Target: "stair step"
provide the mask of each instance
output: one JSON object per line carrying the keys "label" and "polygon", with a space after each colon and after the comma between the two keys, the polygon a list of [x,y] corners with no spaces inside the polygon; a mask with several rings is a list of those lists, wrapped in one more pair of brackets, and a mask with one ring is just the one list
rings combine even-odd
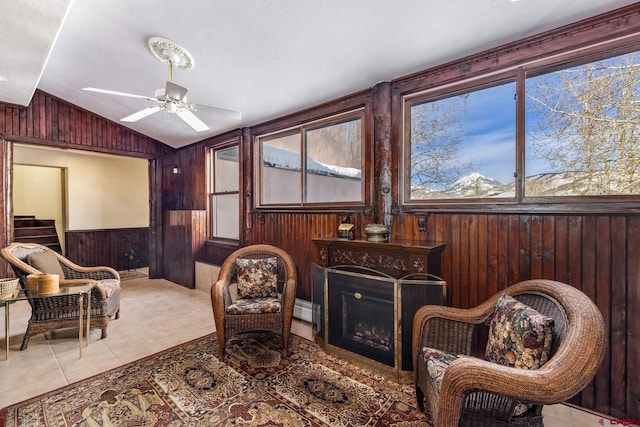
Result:
{"label": "stair step", "polygon": [[14,218],[14,228],[35,227],[48,226],[55,227],[55,220],[51,219],[20,218]]}
{"label": "stair step", "polygon": [[59,253],[63,253],[57,233],[55,225],[55,220],[51,219],[37,219],[32,215],[20,215],[14,217],[14,241],[24,243],[36,243],[47,247]]}
{"label": "stair step", "polygon": [[40,236],[28,236],[14,237],[14,241],[24,243],[36,243],[44,245],[51,244],[59,244],[57,235],[42,235]]}
{"label": "stair step", "polygon": [[21,237],[38,236],[42,236],[57,235],[55,227],[45,226],[41,227],[28,227],[14,228],[14,235],[16,238]]}

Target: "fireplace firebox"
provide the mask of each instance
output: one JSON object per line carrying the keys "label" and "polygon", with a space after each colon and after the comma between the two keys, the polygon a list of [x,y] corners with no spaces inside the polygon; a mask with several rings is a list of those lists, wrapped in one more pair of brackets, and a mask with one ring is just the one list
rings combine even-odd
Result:
{"label": "fireplace firebox", "polygon": [[397,328],[394,302],[397,289],[393,279],[385,277],[372,270],[354,267],[338,268],[327,268],[328,314],[328,343],[392,367],[395,365],[395,345]]}
{"label": "fireplace firebox", "polygon": [[446,304],[446,283],[439,276],[440,256],[445,244],[424,245],[355,241],[313,239],[318,247],[318,258],[313,266],[313,294],[312,315],[314,339],[326,352],[363,364],[399,381],[410,380],[413,367],[411,347],[413,315],[418,308],[427,304]]}

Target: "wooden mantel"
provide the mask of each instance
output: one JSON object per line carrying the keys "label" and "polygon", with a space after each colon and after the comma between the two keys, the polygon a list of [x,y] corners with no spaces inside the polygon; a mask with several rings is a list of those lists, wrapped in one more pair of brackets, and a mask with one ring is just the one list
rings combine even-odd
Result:
{"label": "wooden mantel", "polygon": [[355,265],[370,268],[386,274],[394,278],[401,278],[410,274],[432,274],[440,277],[441,271],[441,254],[447,244],[439,242],[415,242],[395,240],[387,242],[372,242],[365,240],[351,240],[332,238],[313,238],[313,242],[317,248],[317,256],[316,263],[324,267],[328,267],[340,265]]}

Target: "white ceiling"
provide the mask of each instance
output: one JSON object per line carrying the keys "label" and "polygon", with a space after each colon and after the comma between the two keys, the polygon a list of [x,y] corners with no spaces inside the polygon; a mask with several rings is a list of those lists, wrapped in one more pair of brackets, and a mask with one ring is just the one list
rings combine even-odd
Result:
{"label": "white ceiling", "polygon": [[187,50],[194,58],[195,66],[190,70],[173,70],[173,82],[190,88],[189,101],[243,112],[241,122],[208,116],[202,111],[196,113],[211,129],[197,134],[173,113],[159,112],[134,123],[120,123],[175,148],[190,144],[235,128],[249,126],[371,87],[379,82],[390,80],[633,3],[620,0],[447,0],[438,2],[425,0],[228,0],[0,0],[0,74],[8,79],[0,82],[0,102],[26,106],[37,88],[114,121],[154,104],[150,101],[82,91],[82,87],[95,87],[148,96],[164,86],[169,77],[168,66],[159,61],[148,48],[148,39],[157,36],[171,40]]}

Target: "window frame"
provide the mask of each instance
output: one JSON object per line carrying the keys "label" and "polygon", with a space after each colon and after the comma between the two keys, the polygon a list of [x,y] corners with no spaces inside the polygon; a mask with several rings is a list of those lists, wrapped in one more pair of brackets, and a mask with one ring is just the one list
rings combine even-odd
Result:
{"label": "window frame", "polygon": [[[207,240],[221,243],[236,244],[240,242],[242,231],[242,201],[240,196],[242,183],[241,178],[242,169],[241,152],[241,144],[238,138],[233,138],[212,146],[207,147],[207,173],[206,178],[209,230],[209,235]],[[216,223],[215,219],[214,198],[220,195],[230,195],[236,193],[238,200],[238,210],[239,214],[238,221],[238,239],[213,235]],[[215,192],[215,168],[216,152],[228,149],[236,146],[238,153],[238,187],[237,191],[231,191]]]}
{"label": "window frame", "polygon": [[[254,186],[255,190],[254,201],[255,208],[259,210],[277,210],[281,209],[292,210],[306,210],[311,209],[320,210],[336,208],[361,208],[365,206],[369,197],[366,191],[371,179],[365,171],[369,170],[367,166],[370,134],[367,130],[368,124],[366,107],[362,106],[326,116],[315,120],[311,120],[295,125],[255,135],[254,153]],[[306,202],[306,195],[306,132],[324,127],[329,124],[339,124],[360,119],[360,140],[361,162],[360,191],[361,197],[359,201],[321,202]],[[300,151],[300,184],[301,198],[300,202],[290,203],[263,203],[263,142],[293,135],[299,135]]]}
{"label": "window frame", "polygon": [[[576,48],[560,54],[552,52],[545,56],[510,65],[498,70],[486,70],[473,75],[464,75],[438,83],[433,81],[429,86],[411,88],[400,95],[401,119],[400,138],[402,147],[399,162],[400,172],[398,177],[400,206],[407,213],[426,209],[438,211],[509,211],[544,212],[583,211],[618,212],[630,208],[637,208],[640,201],[640,195],[541,196],[527,196],[524,192],[525,150],[525,125],[526,79],[531,76],[535,76],[574,66],[617,56],[636,51],[640,52],[640,33],[632,40],[623,44],[618,40]],[[516,156],[515,197],[510,201],[491,199],[434,199],[414,200],[410,199],[410,158],[411,142],[410,138],[411,120],[410,110],[412,104],[452,96],[457,92],[463,92],[492,85],[511,77],[515,78],[516,85]],[[452,68],[451,63],[431,71],[434,75]],[[462,68],[472,62],[471,57],[456,63]],[[396,90],[401,91],[402,84],[398,82]]]}
{"label": "window frame", "polygon": [[[507,198],[470,198],[448,199],[444,198],[424,199],[411,199],[411,186],[410,182],[411,176],[411,116],[410,112],[413,105],[432,102],[465,94],[513,82],[517,93],[517,73],[512,71],[500,74],[487,78],[468,80],[463,81],[457,84],[444,86],[413,94],[403,98],[403,112],[402,159],[401,169],[402,173],[400,178],[402,199],[404,205],[441,204],[451,205],[468,204],[484,204],[488,203],[500,205],[509,205],[517,202],[518,190],[518,183],[516,179],[516,196]],[[514,167],[518,170],[519,149],[518,144],[518,124],[516,121],[516,141]],[[517,116],[517,99],[514,107]]]}

